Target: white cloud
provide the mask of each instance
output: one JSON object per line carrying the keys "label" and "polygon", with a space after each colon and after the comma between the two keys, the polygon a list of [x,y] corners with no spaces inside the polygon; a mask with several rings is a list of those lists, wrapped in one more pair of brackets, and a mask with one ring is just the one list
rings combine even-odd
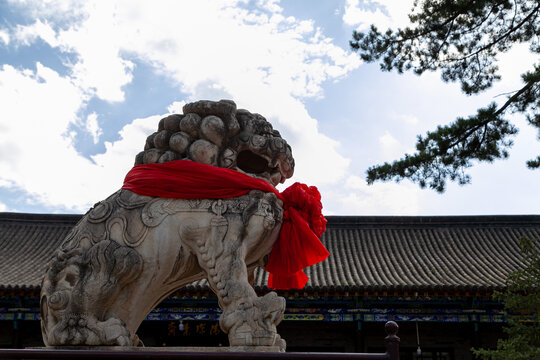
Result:
{"label": "white cloud", "polygon": [[376,183],[372,185],[368,185],[364,179],[354,175],[347,178],[344,186],[344,190],[338,197],[343,213],[354,215],[410,215],[417,214],[420,209],[420,202],[421,190],[416,186],[409,183]]}
{"label": "white cloud", "polygon": [[15,183],[9,180],[0,178],[0,187],[15,187],[16,185]]}
{"label": "white cloud", "polygon": [[172,114],[180,114],[184,111],[182,110],[183,106],[187,103],[184,101],[174,101],[171,105],[167,107],[168,112]]}
{"label": "white cloud", "polygon": [[282,8],[277,4],[281,1],[279,0],[258,0],[258,5],[267,10],[271,12],[278,13],[282,12]]}
{"label": "white cloud", "polygon": [[380,31],[384,31],[388,28],[404,27],[410,24],[408,16],[413,6],[413,0],[347,0],[343,17],[344,24],[355,26],[358,31],[366,31],[373,23]]}
{"label": "white cloud", "polygon": [[[0,171],[0,186],[25,190],[31,195],[29,199],[36,203],[44,203],[63,210],[80,212],[85,210],[92,204],[105,197],[119,188],[126,173],[133,165],[135,154],[142,150],[146,137],[154,131],[161,115],[135,120],[120,131],[120,139],[113,143],[105,142],[106,153],[91,157],[94,162],[77,153],[71,137],[67,132],[69,124],[78,122],[76,115],[83,104],[83,97],[78,87],[68,79],[38,63],[35,71],[21,71],[5,64],[0,71],[0,98],[10,98],[0,109]],[[97,114],[89,114],[87,124],[97,122]],[[90,131],[95,134],[99,133],[98,125],[89,125]]]}
{"label": "white cloud", "polygon": [[404,121],[407,124],[413,126],[418,125],[420,121],[418,117],[414,115],[402,114],[397,116],[400,120]]}
{"label": "white cloud", "polygon": [[[259,1],[257,10],[247,10],[254,2],[229,0],[225,1],[113,1],[105,2],[29,1],[16,5],[21,15],[30,14],[30,25],[0,29],[0,41],[12,47],[31,46],[39,38],[58,51],[61,58],[71,59],[65,77],[38,63],[35,69],[22,69],[6,65],[0,68],[0,187],[28,191],[30,200],[47,204],[61,211],[81,211],[119,188],[137,153],[141,150],[146,136],[155,130],[160,115],[134,120],[126,119],[118,141],[105,143],[105,151],[88,159],[76,152],[70,125],[85,123],[83,127],[102,141],[97,122],[107,131],[106,116],[100,113],[81,119],[76,118],[92,98],[121,102],[128,84],[138,91],[133,80],[136,65],[141,63],[167,78],[191,100],[231,98],[242,108],[264,114],[292,145],[297,165],[295,177],[286,183],[297,180],[320,187],[326,212],[357,214],[416,214],[422,191],[407,181],[400,183],[377,183],[369,188],[361,178],[347,176],[350,167],[362,170],[371,164],[401,156],[409,145],[404,134],[410,129],[411,144],[415,134],[432,128],[439,121],[451,121],[457,116],[473,113],[479,102],[457,102],[461,95],[456,84],[441,86],[437,74],[426,74],[419,80],[406,79],[409,88],[401,97],[405,98],[416,90],[425,96],[436,93],[438,97],[409,108],[401,107],[394,123],[384,125],[391,131],[374,140],[368,150],[358,151],[351,145],[345,157],[339,142],[319,132],[317,120],[305,109],[304,98],[322,97],[324,83],[345,77],[360,65],[359,57],[337,46],[310,20],[301,21],[285,14],[277,1]],[[374,21],[383,29],[389,24],[393,27],[405,25],[411,1],[349,1],[343,18],[349,25],[363,27]],[[503,76],[522,73],[532,61],[509,55],[501,60]],[[522,146],[525,160],[534,156],[535,133],[530,132],[525,142],[517,142],[512,158]],[[162,112],[180,112],[184,101],[175,101]],[[494,88],[495,94],[514,90],[510,88]],[[380,156],[385,151],[396,155]],[[349,156],[356,161],[351,166]]]}
{"label": "white cloud", "polygon": [[87,116],[86,125],[86,130],[92,135],[94,144],[98,144],[99,138],[103,133],[102,129],[100,128],[97,120],[98,116],[95,112],[93,112]]}
{"label": "white cloud", "polygon": [[82,95],[77,87],[68,79],[62,77],[53,70],[37,63],[35,71],[27,70],[21,71],[5,64],[0,70],[0,98],[7,99],[0,108],[0,125],[3,129],[0,136],[0,185],[12,184],[31,193],[37,200],[59,206],[71,207],[87,193],[79,189],[89,171],[89,161],[77,155],[69,137],[65,136],[68,125],[76,121],[76,114],[82,103]]}
{"label": "white cloud", "polygon": [[[109,101],[124,101],[124,85],[132,81],[135,61],[144,61],[158,73],[176,81],[191,100],[233,98],[239,106],[265,115],[291,144],[298,164],[294,179],[316,185],[334,183],[345,176],[350,160],[339,153],[339,143],[318,131],[316,119],[312,118],[299,98],[322,96],[322,86],[325,81],[339,79],[360,65],[359,57],[337,46],[309,21],[299,21],[292,17],[284,17],[277,1],[260,2],[260,10],[253,11],[237,6],[237,2],[196,1],[188,2],[166,1],[155,2],[139,1],[88,1],[69,6],[52,5],[41,13],[35,10],[42,5],[30,1],[26,4],[38,19],[31,25],[17,27],[15,40],[19,46],[30,46],[38,37],[63,53],[75,55],[70,74],[64,77],[39,64],[36,71],[3,67],[2,98],[13,104],[0,110],[1,119],[10,119],[16,116],[38,122],[37,128],[28,135],[28,126],[8,123],[0,151],[7,147],[11,156],[0,156],[0,180],[13,182],[42,202],[71,209],[82,209],[120,186],[124,174],[133,164],[134,155],[141,150],[146,136],[155,130],[158,118],[139,119],[125,126],[120,132],[121,140],[105,143],[106,151],[89,159],[78,154],[67,131],[68,125],[77,121],[76,113],[94,96]],[[86,128],[97,141],[101,133],[97,120],[99,114],[90,114],[86,120]],[[174,102],[167,110],[171,112],[180,110],[182,102]],[[39,176],[46,173],[58,176],[54,178]]]}
{"label": "white cloud", "polygon": [[387,159],[392,159],[400,157],[403,155],[403,147],[400,143],[389,131],[385,131],[384,135],[380,136],[378,140],[382,147],[382,156]]}
{"label": "white cloud", "polygon": [[0,202],[0,212],[6,212],[7,210],[7,206],[4,204]]}
{"label": "white cloud", "polygon": [[10,39],[9,33],[5,30],[4,29],[0,29],[0,41],[4,43],[5,45],[9,45]]}
{"label": "white cloud", "polygon": [[[494,88],[491,92],[493,94],[500,94],[518,90],[525,85],[524,84],[521,78],[521,74],[533,70],[533,64],[538,63],[538,55],[533,53],[529,49],[529,44],[517,44],[509,51],[500,55],[498,64],[499,68],[499,72],[503,81],[495,83]],[[501,96],[496,98],[501,104],[506,100],[507,96]]]}
{"label": "white cloud", "polygon": [[380,137],[379,138],[379,142],[386,148],[390,148],[394,147],[399,146],[399,143],[387,130],[384,135]]}
{"label": "white cloud", "polygon": [[125,98],[121,88],[132,80],[133,63],[119,56],[121,39],[115,34],[114,7],[107,6],[113,3],[102,2],[100,6],[87,5],[91,10],[82,27],[75,26],[56,32],[47,21],[36,20],[33,24],[25,26],[17,26],[15,38],[21,45],[29,45],[39,38],[46,42],[52,47],[56,47],[65,52],[77,54],[78,60],[75,64],[71,64],[73,82],[90,95],[94,95],[106,101],[121,101]]}
{"label": "white cloud", "polygon": [[133,166],[136,154],[143,150],[146,139],[149,135],[156,131],[159,120],[166,115],[155,115],[146,118],[136,119],[132,122],[124,126],[120,131],[120,139],[114,142],[105,142],[106,149],[105,153],[92,156],[98,167],[104,169],[107,173],[107,179],[115,179],[119,181],[115,185],[120,188],[121,184],[119,180],[123,180],[124,176]]}
{"label": "white cloud", "polygon": [[56,33],[48,23],[37,20],[31,25],[25,26],[18,25],[14,34],[14,40],[19,44],[28,46],[39,38],[46,42],[52,46],[58,46],[59,44],[57,40]]}

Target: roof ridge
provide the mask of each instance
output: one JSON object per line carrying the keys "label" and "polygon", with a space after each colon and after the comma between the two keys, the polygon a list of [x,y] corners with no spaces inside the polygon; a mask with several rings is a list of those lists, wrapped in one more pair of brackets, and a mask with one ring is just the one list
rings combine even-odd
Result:
{"label": "roof ridge", "polygon": [[411,225],[424,227],[445,226],[472,226],[477,227],[481,225],[498,226],[518,225],[521,226],[534,226],[536,227],[540,225],[540,215],[534,215],[454,215],[420,216],[350,216],[334,215],[326,216],[328,227],[369,226],[371,225],[379,227],[411,226]]}
{"label": "roof ridge", "polygon": [[0,222],[31,222],[43,224],[44,223],[64,223],[75,224],[82,218],[83,214],[55,214],[33,213],[4,212],[0,212]]}

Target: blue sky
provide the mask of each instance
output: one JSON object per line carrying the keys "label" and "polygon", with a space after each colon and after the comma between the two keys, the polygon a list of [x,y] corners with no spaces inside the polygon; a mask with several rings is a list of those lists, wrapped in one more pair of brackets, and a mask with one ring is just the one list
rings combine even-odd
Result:
{"label": "blue sky", "polygon": [[536,60],[523,45],[501,56],[499,64],[503,80],[480,96],[468,97],[461,93],[457,84],[444,84],[436,72],[418,76],[379,72],[378,64],[365,64],[347,47],[353,29],[366,29],[372,21],[382,28],[406,25],[412,1],[392,0],[176,1],[0,1],[0,211],[52,213],[81,213],[119,188],[136,155],[143,148],[146,137],[156,129],[159,118],[181,110],[183,103],[203,99],[233,99],[239,107],[263,114],[292,146],[297,165],[295,175],[284,186],[299,181],[320,187],[325,214],[360,215],[458,215],[481,214],[538,214],[540,205],[539,172],[526,169],[525,162],[540,153],[537,135],[518,113],[510,117],[520,129],[509,159],[471,168],[472,185],[460,186],[451,183],[443,195],[407,182],[365,184],[365,171],[369,166],[396,159],[413,150],[416,136],[459,117],[474,114],[477,108],[505,98],[496,95],[520,88],[519,76]]}

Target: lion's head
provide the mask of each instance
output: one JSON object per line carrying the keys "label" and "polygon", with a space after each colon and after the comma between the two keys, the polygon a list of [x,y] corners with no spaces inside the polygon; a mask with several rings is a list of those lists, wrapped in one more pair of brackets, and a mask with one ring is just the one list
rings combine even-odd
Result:
{"label": "lion's head", "polygon": [[265,118],[258,114],[253,114],[246,110],[236,108],[236,104],[229,100],[221,100],[217,102],[203,100],[188,104],[183,107],[184,114],[176,114],[168,116],[160,120],[157,131],[148,137],[143,151],[136,156],[135,164],[161,163],[175,160],[186,159],[214,166],[234,169],[255,177],[264,179],[275,186],[293,175],[294,165],[291,148],[287,143]]}

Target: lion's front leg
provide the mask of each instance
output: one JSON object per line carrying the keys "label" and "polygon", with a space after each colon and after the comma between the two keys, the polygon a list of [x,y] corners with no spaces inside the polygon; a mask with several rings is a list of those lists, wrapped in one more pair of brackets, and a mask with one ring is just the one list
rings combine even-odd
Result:
{"label": "lion's front leg", "polygon": [[227,218],[218,210],[211,222],[208,238],[201,238],[197,240],[197,254],[201,267],[207,272],[209,284],[218,297],[223,313],[220,319],[220,325],[223,331],[229,334],[230,347],[275,346],[281,351],[285,351],[285,341],[280,338],[276,330],[276,326],[282,319],[285,308],[285,300],[272,292],[259,298],[248,280],[248,270],[245,262],[249,245],[254,242],[253,236],[260,237],[259,241],[265,241],[269,231],[258,231],[254,233],[249,228],[263,229],[258,223],[251,227],[250,222],[263,222],[266,218],[255,212],[247,220],[245,214],[227,214]]}

